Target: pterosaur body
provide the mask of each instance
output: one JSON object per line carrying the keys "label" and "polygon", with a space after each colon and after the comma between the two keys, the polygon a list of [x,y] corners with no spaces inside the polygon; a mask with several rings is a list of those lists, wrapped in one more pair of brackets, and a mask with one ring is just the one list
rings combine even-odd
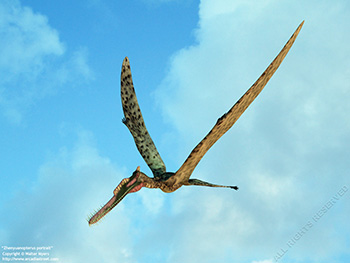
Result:
{"label": "pterosaur body", "polygon": [[190,179],[191,174],[204,155],[221,136],[228,131],[253,101],[265,86],[277,69],[290,49],[299,33],[304,22],[302,22],[277,56],[258,79],[238,101],[233,106],[229,111],[219,118],[214,126],[199,144],[195,147],[182,165],[175,173],[167,172],[166,167],[157,150],[146,128],[136,96],[133,84],[130,67],[129,59],[126,57],[123,62],[121,76],[121,95],[124,114],[123,123],[127,126],[133,137],[138,150],[153,173],[153,178],[149,177],[141,171],[139,167],[134,171],[131,177],[123,179],[113,191],[113,196],[101,209],[91,216],[88,222],[90,225],[96,223],[118,204],[128,193],[137,192],[143,187],[152,188],[159,188],[164,192],[170,193],[178,189],[184,185],[193,185],[215,187],[222,187],[231,188],[237,190],[238,186],[227,186],[214,184],[196,179]]}

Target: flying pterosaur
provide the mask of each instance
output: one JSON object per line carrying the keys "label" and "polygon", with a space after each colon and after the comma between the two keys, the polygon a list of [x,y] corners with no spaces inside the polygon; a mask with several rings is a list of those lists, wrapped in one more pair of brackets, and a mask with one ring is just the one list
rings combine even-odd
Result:
{"label": "flying pterosaur", "polygon": [[185,185],[193,185],[215,187],[224,187],[238,190],[238,186],[228,186],[213,184],[197,179],[190,179],[191,174],[204,155],[221,136],[228,131],[253,101],[265,86],[280,65],[293,44],[303,25],[304,20],[298,27],[291,37],[277,56],[258,79],[238,101],[233,106],[229,111],[219,118],[214,126],[204,138],[192,151],[180,168],[174,173],[166,171],[166,167],[159,154],[146,128],[136,96],[133,84],[129,60],[126,56],[122,64],[121,81],[121,96],[124,115],[122,122],[127,126],[133,137],[138,150],[153,173],[153,179],[140,171],[140,166],[134,171],[131,177],[123,179],[114,190],[112,198],[88,220],[89,225],[96,223],[116,206],[128,193],[137,192],[143,187],[152,188],[159,188],[164,192],[169,193],[174,191]]}

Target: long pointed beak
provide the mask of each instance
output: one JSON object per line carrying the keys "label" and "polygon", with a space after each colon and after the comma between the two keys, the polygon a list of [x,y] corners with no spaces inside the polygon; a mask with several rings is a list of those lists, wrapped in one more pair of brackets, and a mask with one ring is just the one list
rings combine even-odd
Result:
{"label": "long pointed beak", "polygon": [[114,196],[100,209],[89,219],[88,223],[91,225],[96,223],[100,220],[116,206],[127,194],[131,192],[135,192],[141,189],[143,183],[137,182],[136,178],[132,178],[135,176],[131,176],[133,177],[123,179],[121,183],[115,188],[114,192]]}

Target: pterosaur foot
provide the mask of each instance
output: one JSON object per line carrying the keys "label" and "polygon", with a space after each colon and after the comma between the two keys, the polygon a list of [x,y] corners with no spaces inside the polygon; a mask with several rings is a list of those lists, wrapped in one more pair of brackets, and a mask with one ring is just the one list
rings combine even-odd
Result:
{"label": "pterosaur foot", "polygon": [[189,179],[186,185],[196,185],[200,186],[217,187],[229,188],[233,189],[238,190],[238,187],[237,186],[233,186],[219,185],[210,183],[197,179]]}

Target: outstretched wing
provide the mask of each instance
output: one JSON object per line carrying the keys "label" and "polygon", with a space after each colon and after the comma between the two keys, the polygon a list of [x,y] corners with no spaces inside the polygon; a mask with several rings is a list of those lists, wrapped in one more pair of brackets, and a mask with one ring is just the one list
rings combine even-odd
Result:
{"label": "outstretched wing", "polygon": [[152,171],[155,177],[159,176],[166,172],[166,167],[159,154],[152,139],[151,138],[146,128],[141,112],[136,96],[134,88],[131,74],[130,65],[128,57],[125,57],[122,65],[121,80],[121,93],[122,105],[125,117],[122,122],[127,126],[133,137],[138,150],[145,161]]}
{"label": "outstretched wing", "polygon": [[228,131],[243,113],[258,95],[270,79],[280,65],[293,44],[303,25],[304,20],[299,26],[291,37],[277,56],[254,84],[250,88],[234,105],[228,112],[218,119],[216,124],[206,136],[193,150],[180,168],[172,178],[174,184],[182,184],[187,182],[196,166],[205,154],[211,147],[222,135]]}

